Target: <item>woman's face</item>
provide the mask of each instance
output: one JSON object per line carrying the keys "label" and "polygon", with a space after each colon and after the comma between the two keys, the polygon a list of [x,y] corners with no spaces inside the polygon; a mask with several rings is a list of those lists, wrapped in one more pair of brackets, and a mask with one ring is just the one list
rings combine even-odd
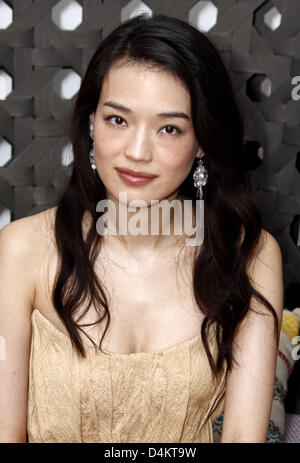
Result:
{"label": "woman's face", "polygon": [[[143,200],[149,205],[152,200],[172,199],[176,197],[180,186],[190,172],[195,157],[199,152],[199,146],[193,130],[190,99],[189,93],[178,79],[165,72],[147,68],[139,63],[132,64],[118,63],[111,68],[104,80],[96,112],[90,116],[90,133],[94,140],[94,154],[97,171],[106,189],[108,199],[119,200],[119,192],[127,192],[127,203],[133,200]],[[145,184],[118,173],[118,169],[127,169],[154,175],[155,178]],[[170,115],[162,113],[182,113]]]}

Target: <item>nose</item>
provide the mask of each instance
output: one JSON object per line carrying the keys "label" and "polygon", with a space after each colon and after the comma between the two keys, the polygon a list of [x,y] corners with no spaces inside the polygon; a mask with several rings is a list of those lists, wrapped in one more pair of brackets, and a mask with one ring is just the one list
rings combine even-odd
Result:
{"label": "nose", "polygon": [[125,152],[126,157],[136,161],[151,161],[152,157],[150,146],[150,142],[149,137],[145,129],[141,128],[133,131],[128,142]]}

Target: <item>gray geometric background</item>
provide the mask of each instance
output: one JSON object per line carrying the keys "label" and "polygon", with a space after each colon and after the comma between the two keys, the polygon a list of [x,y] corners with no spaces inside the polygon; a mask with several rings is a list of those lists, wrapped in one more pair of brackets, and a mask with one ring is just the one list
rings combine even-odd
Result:
{"label": "gray geometric background", "polygon": [[[239,106],[245,122],[245,151],[253,193],[264,220],[264,227],[273,234],[279,243],[283,254],[285,288],[293,284],[300,289],[300,100],[292,99],[292,91],[296,86],[291,80],[300,74],[300,0],[215,0],[208,2],[189,0],[131,0],[26,0],[0,0],[0,16],[9,20],[0,31],[0,227],[10,221],[39,212],[51,206],[62,190],[72,168],[72,155],[67,137],[70,115],[80,80],[99,42],[123,21],[132,15],[145,10],[180,18],[196,25],[205,32],[219,50],[232,79]],[[68,24],[68,14],[71,19],[76,24]],[[9,25],[10,12],[13,20]]]}

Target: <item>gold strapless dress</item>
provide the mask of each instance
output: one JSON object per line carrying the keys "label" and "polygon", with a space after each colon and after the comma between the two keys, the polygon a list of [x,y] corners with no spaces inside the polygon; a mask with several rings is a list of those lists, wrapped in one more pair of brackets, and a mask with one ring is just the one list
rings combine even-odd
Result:
{"label": "gold strapless dress", "polygon": [[[212,421],[223,411],[224,397],[210,418],[208,416],[218,395],[225,390],[225,369],[218,380],[214,382],[200,334],[195,337],[159,351],[124,354],[102,352],[86,342],[87,357],[83,359],[77,355],[68,336],[52,324],[39,310],[35,309],[32,313],[32,336],[30,357],[27,424],[28,442],[63,443],[200,443],[213,442]],[[215,329],[209,339],[211,353],[216,354]]]}

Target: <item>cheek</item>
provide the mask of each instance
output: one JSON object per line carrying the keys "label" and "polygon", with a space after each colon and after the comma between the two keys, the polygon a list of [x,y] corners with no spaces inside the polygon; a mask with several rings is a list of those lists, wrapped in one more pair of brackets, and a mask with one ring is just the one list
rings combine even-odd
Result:
{"label": "cheek", "polygon": [[95,127],[94,144],[94,153],[95,157],[99,160],[113,159],[114,155],[118,155],[122,150],[122,143],[121,138],[116,136],[112,135],[111,131],[107,131],[106,128],[100,125],[101,126]]}
{"label": "cheek", "polygon": [[193,164],[194,158],[195,156],[191,150],[188,151],[184,150],[177,150],[173,152],[171,156],[169,156],[166,163],[164,163],[164,170],[174,177],[179,178],[183,176],[187,176]]}

